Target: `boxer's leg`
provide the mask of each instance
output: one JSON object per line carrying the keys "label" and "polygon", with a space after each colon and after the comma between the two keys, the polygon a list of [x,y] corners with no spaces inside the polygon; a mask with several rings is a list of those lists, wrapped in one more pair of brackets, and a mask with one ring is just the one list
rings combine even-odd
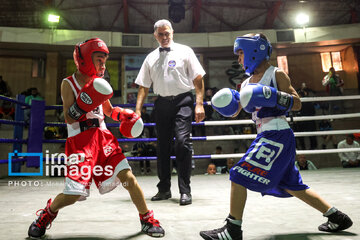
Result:
{"label": "boxer's leg", "polygon": [[130,169],[125,169],[120,171],[117,176],[120,180],[123,186],[129,193],[131,198],[139,213],[141,225],[141,231],[150,236],[155,237],[162,237],[165,233],[163,229],[160,225],[160,222],[154,218],[153,210],[149,211],[146,204],[143,192],[136,179]]}
{"label": "boxer's leg", "polygon": [[298,198],[314,208],[320,211],[324,216],[328,218],[327,222],[320,225],[318,228],[320,231],[333,232],[341,231],[351,227],[353,223],[351,219],[345,214],[333,207],[325,200],[318,194],[314,191],[310,189],[298,191],[285,190],[290,194]]}

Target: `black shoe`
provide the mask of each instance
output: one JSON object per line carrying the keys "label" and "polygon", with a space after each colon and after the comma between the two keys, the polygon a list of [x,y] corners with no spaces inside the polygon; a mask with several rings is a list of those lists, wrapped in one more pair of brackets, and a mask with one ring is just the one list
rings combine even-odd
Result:
{"label": "black shoe", "polygon": [[338,210],[332,214],[328,216],[328,221],[325,223],[321,224],[318,228],[320,231],[331,232],[336,232],[344,230],[352,226],[353,223],[351,219],[345,214]]}
{"label": "black shoe", "polygon": [[192,197],[190,193],[186,194],[187,193],[183,193],[182,195],[181,193],[180,200],[180,205],[187,205],[192,204]]}
{"label": "black shoe", "polygon": [[162,237],[166,234],[165,233],[164,229],[160,226],[160,222],[154,218],[154,215],[152,210],[143,215],[139,214],[140,218],[141,226],[141,231],[146,234],[152,237]]}
{"label": "black shoe", "polygon": [[227,239],[238,240],[242,240],[242,233],[241,226],[236,225],[231,223],[230,220],[230,215],[226,220],[227,223],[221,228],[212,230],[204,231],[200,231],[200,235],[203,239],[210,240],[220,240]]}
{"label": "black shoe", "polygon": [[170,191],[165,192],[161,192],[159,191],[156,195],[151,198],[151,201],[156,201],[165,200],[171,198],[171,196],[172,196]]}
{"label": "black shoe", "polygon": [[38,238],[42,237],[45,233],[48,226],[50,229],[52,221],[56,218],[57,214],[58,213],[51,213],[50,208],[51,203],[51,199],[48,200],[48,201],[45,209],[41,209],[37,211],[36,215],[40,216],[29,226],[28,233],[29,237]]}

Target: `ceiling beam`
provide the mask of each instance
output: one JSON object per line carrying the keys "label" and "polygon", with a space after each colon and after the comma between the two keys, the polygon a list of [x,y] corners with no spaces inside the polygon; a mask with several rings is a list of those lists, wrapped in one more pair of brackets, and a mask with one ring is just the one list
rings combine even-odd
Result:
{"label": "ceiling beam", "polygon": [[350,10],[351,17],[350,19],[350,23],[358,23],[358,17],[357,12],[354,8]]}
{"label": "ceiling beam", "polygon": [[123,14],[124,20],[124,31],[125,33],[129,33],[130,32],[129,23],[129,17],[128,17],[129,15],[128,2],[127,0],[123,0],[124,16]]}
{"label": "ceiling beam", "polygon": [[122,4],[118,1],[110,3],[93,4],[89,5],[83,5],[75,7],[69,7],[61,8],[58,10],[75,10],[79,9],[94,8],[98,8],[104,6],[118,5]]}
{"label": "ceiling beam", "polygon": [[252,21],[253,20],[262,16],[266,13],[267,13],[267,9],[266,11],[262,12],[261,13],[256,15],[251,18],[250,18],[243,22],[237,25],[239,27],[244,25]]}
{"label": "ceiling beam", "polygon": [[278,15],[279,10],[281,5],[282,5],[282,1],[278,1],[274,2],[269,10],[268,10],[265,23],[263,28],[265,29],[269,29],[273,28],[273,25],[275,20]]}
{"label": "ceiling beam", "polygon": [[119,17],[123,8],[123,5],[121,5],[118,11],[117,12],[117,13],[110,27],[111,32],[113,28],[115,23]]}
{"label": "ceiling beam", "polygon": [[198,28],[200,20],[200,13],[202,4],[202,0],[195,0],[193,3],[193,10],[192,27],[192,32],[196,33],[197,31],[198,33]]}
{"label": "ceiling beam", "polygon": [[142,11],[136,7],[130,2],[128,2],[128,6],[129,6],[134,9],[139,13],[147,20],[152,24],[156,23],[154,22],[156,21],[147,15]]}
{"label": "ceiling beam", "polygon": [[227,26],[233,30],[237,29],[236,28],[235,26],[231,24],[226,21],[225,20],[222,16],[217,15],[211,12],[202,6],[201,5],[201,10],[205,12],[211,16],[215,18],[219,21]]}

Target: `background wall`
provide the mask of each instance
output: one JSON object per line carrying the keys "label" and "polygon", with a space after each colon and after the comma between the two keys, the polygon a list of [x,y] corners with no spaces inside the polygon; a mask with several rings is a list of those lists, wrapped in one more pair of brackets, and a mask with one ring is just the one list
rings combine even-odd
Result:
{"label": "background wall", "polygon": [[32,64],[33,60],[32,58],[4,57],[0,57],[0,75],[2,75],[4,80],[7,82],[11,89],[13,96],[17,95],[16,94],[26,90],[31,87],[37,87],[40,93],[44,93],[45,87],[45,78],[36,77],[32,77]]}

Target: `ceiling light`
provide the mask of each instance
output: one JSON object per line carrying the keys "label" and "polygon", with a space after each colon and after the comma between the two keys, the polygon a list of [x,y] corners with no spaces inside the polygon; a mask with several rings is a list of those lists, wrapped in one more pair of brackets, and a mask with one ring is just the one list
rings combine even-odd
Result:
{"label": "ceiling light", "polygon": [[48,22],[55,23],[59,23],[60,17],[60,16],[52,14],[49,14],[48,17]]}
{"label": "ceiling light", "polygon": [[299,25],[305,26],[309,21],[309,15],[308,15],[304,13],[300,13],[296,16],[296,20]]}

